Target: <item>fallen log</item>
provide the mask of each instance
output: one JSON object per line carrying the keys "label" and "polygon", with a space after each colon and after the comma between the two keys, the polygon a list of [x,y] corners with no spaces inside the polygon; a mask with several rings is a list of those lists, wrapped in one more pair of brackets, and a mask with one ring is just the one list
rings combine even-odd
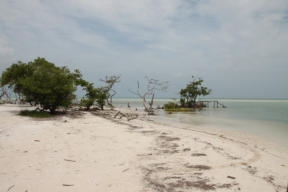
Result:
{"label": "fallen log", "polygon": [[137,119],[138,118],[138,114],[136,113],[123,113],[120,111],[119,111],[114,115],[114,119],[115,118],[119,117],[117,118],[122,119],[124,117],[128,120],[126,121],[134,120],[132,119]]}

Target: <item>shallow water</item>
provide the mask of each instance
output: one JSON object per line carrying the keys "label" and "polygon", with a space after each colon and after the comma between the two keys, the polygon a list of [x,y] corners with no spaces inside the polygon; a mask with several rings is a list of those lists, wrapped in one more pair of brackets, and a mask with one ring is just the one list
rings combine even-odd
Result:
{"label": "shallow water", "polygon": [[[288,148],[288,99],[283,99],[279,100],[273,99],[266,100],[252,99],[219,99],[227,108],[215,108],[211,107],[203,110],[199,110],[191,112],[179,112],[170,114],[160,110],[156,119],[162,122],[170,122],[183,123],[195,126],[201,129],[214,128],[220,128],[225,130],[242,132],[252,134],[278,144],[283,145]],[[127,107],[128,101],[132,108],[141,108],[141,100],[137,99],[115,99],[114,102],[116,106],[123,107]],[[155,106],[161,106],[171,100],[167,99],[159,99],[155,101]]]}

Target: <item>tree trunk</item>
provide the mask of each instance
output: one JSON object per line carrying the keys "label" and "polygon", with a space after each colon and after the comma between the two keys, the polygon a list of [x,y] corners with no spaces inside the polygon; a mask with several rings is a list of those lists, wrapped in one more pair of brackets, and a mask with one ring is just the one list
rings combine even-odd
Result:
{"label": "tree trunk", "polygon": [[56,112],[56,108],[57,107],[53,106],[51,108],[50,106],[50,110],[49,108],[51,114],[55,114]]}

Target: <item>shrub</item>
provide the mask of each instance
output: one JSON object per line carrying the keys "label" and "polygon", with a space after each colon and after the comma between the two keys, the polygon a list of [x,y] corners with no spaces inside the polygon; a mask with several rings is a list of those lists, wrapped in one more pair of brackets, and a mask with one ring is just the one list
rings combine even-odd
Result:
{"label": "shrub", "polygon": [[85,107],[87,111],[88,110],[89,110],[92,105],[94,104],[95,100],[96,99],[90,98],[82,98],[80,102],[80,105]]}
{"label": "shrub", "polygon": [[85,97],[82,98],[80,104],[85,107],[86,107],[87,110],[91,109],[89,108],[94,104],[95,100],[98,106],[99,106],[102,111],[103,109],[105,104],[108,97],[108,89],[104,88],[106,87],[100,88],[94,88],[93,84],[92,83],[88,83],[84,86],[84,90],[86,91]]}
{"label": "shrub", "polygon": [[192,75],[193,81],[187,84],[186,87],[186,88],[180,90],[180,94],[181,98],[180,99],[181,107],[196,107],[196,101],[198,96],[206,96],[210,94],[211,92],[211,90],[204,86],[202,86],[203,80],[199,78],[200,79],[194,79],[194,78]]}
{"label": "shrub", "polygon": [[7,85],[11,88],[13,88],[14,92],[18,94],[23,95],[24,100],[34,106],[39,105],[42,110],[48,110],[52,113],[55,113],[58,107],[62,107],[67,108],[72,104],[72,101],[75,97],[74,92],[76,89],[76,79],[82,76],[79,71],[75,71],[75,73],[71,73],[68,68],[64,67],[58,67],[43,58],[38,58],[31,62],[25,63],[19,62],[6,69],[2,74],[1,82],[1,86]]}
{"label": "shrub", "polygon": [[169,102],[165,104],[164,105],[164,109],[167,110],[176,109],[178,107],[177,103],[173,102]]}

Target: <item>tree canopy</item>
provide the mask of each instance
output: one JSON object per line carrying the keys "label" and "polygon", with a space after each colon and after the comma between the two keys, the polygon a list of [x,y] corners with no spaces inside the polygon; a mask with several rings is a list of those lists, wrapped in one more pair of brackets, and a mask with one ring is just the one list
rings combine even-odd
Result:
{"label": "tree canopy", "polygon": [[192,82],[188,83],[186,86],[186,88],[180,90],[180,102],[182,107],[195,107],[196,105],[196,101],[198,96],[206,96],[210,94],[211,92],[211,90],[206,87],[202,85],[203,81],[201,78],[196,79],[192,76],[193,79]]}
{"label": "tree canopy", "polygon": [[112,104],[112,97],[117,93],[113,89],[114,84],[120,81],[119,80],[120,76],[116,76],[106,77],[105,82],[107,86],[95,88],[93,84],[83,79],[79,69],[72,72],[66,67],[59,67],[43,58],[38,58],[33,61],[26,63],[20,62],[13,64],[3,72],[0,81],[1,92],[0,99],[6,92],[3,91],[5,87],[12,89],[14,93],[21,97],[24,101],[29,103],[34,106],[39,106],[43,110],[48,110],[52,113],[56,112],[57,108],[62,107],[66,108],[70,106],[74,98],[77,98],[74,94],[78,86],[82,87],[86,94],[81,100],[80,104],[88,109],[96,102],[100,109],[102,109],[110,97],[111,106]]}
{"label": "tree canopy", "polygon": [[95,102],[95,100],[97,104],[103,111],[103,108],[108,97],[108,90],[106,87],[94,88],[93,83],[88,83],[88,82],[84,84],[83,88],[86,92],[85,96],[81,99],[81,102],[80,102],[82,106],[86,107],[87,110],[91,109],[90,108]]}
{"label": "tree canopy", "polygon": [[42,110],[48,110],[52,113],[54,113],[58,107],[63,107],[67,108],[71,105],[72,101],[75,97],[74,92],[78,83],[79,79],[81,79],[81,73],[77,70],[73,74],[69,69],[65,67],[58,67],[54,64],[48,61],[44,58],[38,58],[31,62],[25,63],[19,61],[18,63],[12,65],[8,68],[2,73],[1,82],[1,86],[7,85],[16,93],[24,96],[25,101],[35,106],[39,104]]}

